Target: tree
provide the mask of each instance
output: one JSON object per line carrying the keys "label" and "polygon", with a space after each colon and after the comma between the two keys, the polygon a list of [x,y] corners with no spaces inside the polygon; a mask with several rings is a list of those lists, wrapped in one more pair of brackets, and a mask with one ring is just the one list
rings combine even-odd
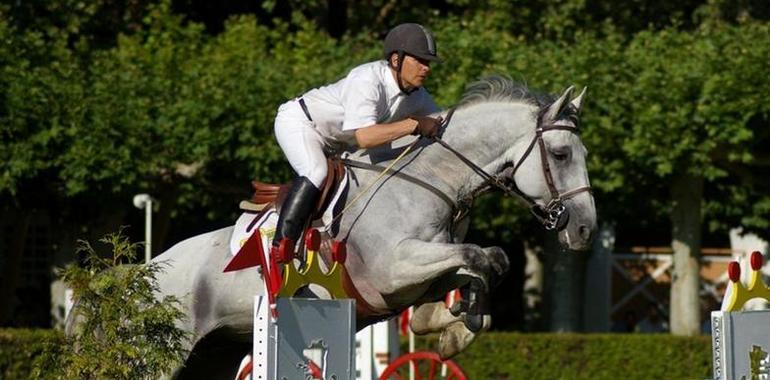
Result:
{"label": "tree", "polygon": [[[757,77],[763,62],[770,58],[770,50],[754,44],[770,39],[767,24],[748,23],[735,26],[720,24],[690,33],[672,30],[639,33],[625,52],[627,69],[635,75],[624,95],[610,101],[623,105],[626,114],[614,122],[625,133],[620,151],[647,173],[669,187],[670,201],[665,207],[671,217],[674,260],[671,296],[671,327],[674,334],[691,335],[699,333],[699,259],[703,218],[721,218],[725,215],[704,215],[704,196],[709,193],[717,195],[718,183],[735,180],[729,166],[750,164],[754,159],[752,152],[744,149],[744,145],[751,141],[755,132],[748,120],[768,112],[768,106],[751,94],[765,92],[770,82]],[[720,202],[727,203],[763,220],[768,220],[768,213],[756,214],[745,204],[736,203],[728,197],[719,197]]]}
{"label": "tree", "polygon": [[154,379],[169,373],[180,364],[185,355],[184,342],[189,338],[183,330],[177,327],[178,321],[186,316],[179,306],[179,300],[172,296],[156,299],[158,288],[156,277],[163,268],[163,263],[152,263],[148,265],[121,265],[135,260],[138,246],[131,243],[119,232],[105,237],[100,241],[110,246],[112,257],[101,258],[87,242],[81,242],[80,251],[85,254],[86,267],[71,264],[61,271],[62,278],[73,290],[73,299],[75,303],[73,320],[79,321],[62,347],[55,343],[36,359],[34,378],[95,379]]}
{"label": "tree", "polygon": [[68,126],[81,123],[83,115],[83,77],[76,57],[68,47],[68,34],[61,29],[53,28],[43,31],[22,31],[13,26],[7,17],[6,9],[0,8],[0,106],[0,205],[0,214],[5,221],[14,221],[3,277],[4,281],[0,287],[0,296],[7,300],[0,309],[0,323],[8,323],[11,309],[15,302],[16,291],[28,227],[35,210],[43,209],[57,201],[62,194],[56,177],[57,159],[72,137],[66,133]]}

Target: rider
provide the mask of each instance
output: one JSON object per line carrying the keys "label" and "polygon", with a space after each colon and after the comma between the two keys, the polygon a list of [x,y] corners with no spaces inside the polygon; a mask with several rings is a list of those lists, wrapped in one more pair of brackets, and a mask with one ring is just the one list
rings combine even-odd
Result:
{"label": "rider", "polygon": [[406,23],[397,26],[388,33],[384,42],[384,59],[363,64],[354,68],[342,79],[337,82],[311,90],[300,97],[282,104],[275,119],[275,132],[277,140],[289,162],[298,175],[293,182],[289,193],[283,204],[272,245],[276,249],[284,236],[294,242],[299,238],[320,194],[320,188],[327,174],[326,153],[350,147],[369,148],[381,145],[410,134],[430,137],[437,135],[440,120],[426,116],[441,111],[430,95],[422,86],[430,71],[430,63],[439,59],[433,37],[428,29],[416,23]]}

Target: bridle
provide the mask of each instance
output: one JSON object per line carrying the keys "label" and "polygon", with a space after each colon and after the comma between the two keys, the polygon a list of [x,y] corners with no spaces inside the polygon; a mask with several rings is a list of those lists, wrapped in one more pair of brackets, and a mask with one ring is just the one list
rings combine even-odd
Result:
{"label": "bridle", "polygon": [[[543,138],[545,132],[557,130],[565,130],[579,135],[579,130],[576,125],[555,123],[551,124],[543,124],[541,115],[538,119],[538,125],[535,131],[535,135],[524,153],[513,167],[512,171],[509,175],[511,185],[506,184],[502,174],[505,170],[501,171],[501,174],[491,175],[445,142],[438,136],[434,137],[435,141],[453,153],[465,164],[485,180],[482,185],[459,200],[457,210],[454,219],[459,220],[467,214],[474,199],[479,195],[494,187],[503,191],[506,195],[520,198],[529,205],[530,211],[543,225],[546,230],[562,230],[566,225],[569,219],[569,214],[563,202],[583,192],[591,192],[591,186],[583,186],[562,193],[555,186],[550,166],[547,157],[547,152]],[[537,143],[539,149],[543,172],[551,197],[545,206],[541,205],[524,193],[516,186],[514,178],[515,174],[533,150]],[[451,108],[441,126],[442,131],[448,126],[455,109]]]}
{"label": "bridle", "polygon": [[[378,165],[355,161],[345,158],[340,159],[345,165],[375,171],[381,171],[380,175],[391,174],[422,187],[437,195],[453,209],[453,215],[450,224],[454,225],[467,216],[476,197],[494,188],[502,190],[506,195],[519,198],[528,204],[531,213],[539,220],[546,230],[562,230],[569,220],[569,213],[564,204],[565,200],[569,199],[582,192],[591,192],[591,186],[579,187],[562,193],[556,188],[548,160],[543,136],[545,132],[556,130],[565,130],[579,135],[579,129],[574,124],[543,124],[541,115],[538,119],[538,125],[533,138],[525,152],[515,165],[511,164],[508,168],[512,171],[502,170],[500,174],[492,175],[474,163],[437,136],[431,138],[454,154],[467,166],[485,180],[481,185],[455,202],[448,196],[433,186],[417,178],[392,168],[394,164],[423,138],[416,140],[388,167],[382,167]],[[545,206],[541,205],[518,188],[513,180],[516,172],[533,151],[536,143],[539,147],[543,172],[551,197]],[[441,125],[441,131],[447,127],[455,110],[451,108]],[[509,177],[512,185],[507,185],[504,177]]]}

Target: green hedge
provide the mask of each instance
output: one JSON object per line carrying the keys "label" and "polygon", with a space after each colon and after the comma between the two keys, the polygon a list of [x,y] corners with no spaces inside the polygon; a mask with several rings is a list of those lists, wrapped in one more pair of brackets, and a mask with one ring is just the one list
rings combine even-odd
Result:
{"label": "green hedge", "polygon": [[45,345],[51,343],[62,342],[62,337],[61,333],[55,330],[8,329],[0,329],[0,379],[10,380],[21,379],[28,379],[32,369],[32,365],[34,358],[42,352]]}
{"label": "green hedge", "polygon": [[[480,335],[472,345],[455,359],[470,379],[498,380],[507,379],[547,380],[562,379],[621,379],[625,380],[676,379],[706,379],[711,377],[711,339],[706,336],[688,338],[657,334],[550,334],[489,333]],[[418,348],[434,350],[437,337],[417,339]]]}
{"label": "green hedge", "polygon": [[[546,334],[488,333],[482,335],[462,354],[455,359],[470,379],[498,380],[507,379],[624,379],[706,379],[711,377],[711,345],[709,337],[678,337],[666,335],[620,334]],[[26,330],[0,329],[0,379],[28,379],[34,357],[39,354],[46,342],[55,342],[61,339],[60,333],[50,330]],[[437,337],[418,338],[417,349],[434,349]]]}

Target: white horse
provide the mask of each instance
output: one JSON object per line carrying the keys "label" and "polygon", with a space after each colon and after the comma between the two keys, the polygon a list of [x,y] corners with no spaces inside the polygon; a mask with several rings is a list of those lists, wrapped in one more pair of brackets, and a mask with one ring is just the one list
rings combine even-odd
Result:
{"label": "white horse", "polygon": [[[347,236],[348,257],[345,266],[360,296],[357,320],[359,329],[375,321],[391,317],[410,306],[417,305],[412,324],[415,333],[440,332],[439,352],[444,357],[450,357],[465,348],[480,330],[489,326],[490,319],[484,306],[489,289],[508,269],[509,261],[502,248],[461,243],[468,225],[467,210],[475,196],[492,186],[497,186],[530,202],[533,212],[547,227],[559,230],[560,241],[571,249],[582,250],[589,246],[596,224],[595,208],[585,164],[586,151],[578,135],[577,123],[584,92],[571,101],[572,88],[567,89],[557,100],[533,92],[506,79],[491,77],[472,84],[453,113],[442,134],[441,141],[421,140],[393,169],[397,171],[371,189],[341,217],[339,234]],[[182,241],[154,259],[168,263],[168,269],[158,277],[162,294],[179,296],[188,315],[182,327],[192,333],[191,354],[186,364],[175,373],[178,378],[232,378],[240,360],[250,349],[252,333],[252,304],[254,294],[264,294],[263,285],[255,268],[228,273],[221,272],[230,259],[229,241],[234,228],[228,227]],[[462,308],[450,311],[436,300],[449,290],[469,285],[471,301]],[[350,199],[374,180],[379,173],[360,166],[351,168]],[[364,164],[388,164],[394,150],[386,148],[354,153],[349,159]]]}

